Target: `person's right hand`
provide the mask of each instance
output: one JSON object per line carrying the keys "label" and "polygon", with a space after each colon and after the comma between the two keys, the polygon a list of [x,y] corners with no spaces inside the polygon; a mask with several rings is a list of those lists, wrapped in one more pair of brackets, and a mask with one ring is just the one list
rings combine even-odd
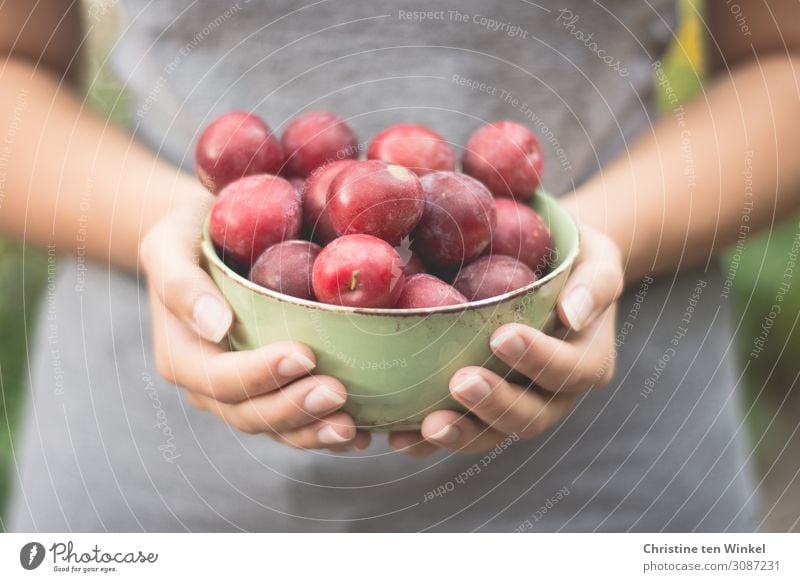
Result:
{"label": "person's right hand", "polygon": [[151,229],[142,240],[139,260],[147,278],[152,312],[156,369],[165,379],[186,389],[189,402],[198,408],[211,412],[236,429],[249,434],[264,434],[280,442],[299,448],[327,448],[337,452],[367,448],[370,441],[369,432],[356,430],[352,417],[339,410],[347,398],[346,388],[333,377],[311,375],[316,364],[313,352],[304,345],[290,341],[275,343],[250,351],[228,351],[222,343],[232,323],[232,311],[207,273],[198,266],[201,224],[212,199],[204,193],[197,197],[197,202],[173,211]]}

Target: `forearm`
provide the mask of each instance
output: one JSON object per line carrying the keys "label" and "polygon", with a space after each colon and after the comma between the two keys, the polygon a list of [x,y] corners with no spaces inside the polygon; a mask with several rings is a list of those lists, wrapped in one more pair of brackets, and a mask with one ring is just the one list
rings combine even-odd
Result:
{"label": "forearm", "polygon": [[23,60],[12,58],[0,64],[0,128],[4,136],[0,161],[0,229],[36,246],[54,245],[59,253],[72,254],[80,250],[89,256],[130,269],[136,268],[139,240],[170,208],[197,196],[206,196],[194,180],[158,158],[134,141],[128,133],[87,111],[73,92],[48,73]]}
{"label": "forearm", "polygon": [[698,99],[683,108],[668,113],[626,153],[575,192],[565,201],[579,221],[588,223],[611,235],[622,251],[627,281],[632,281],[647,273],[669,271],[705,263],[744,233],[764,228],[785,217],[800,205],[800,134],[797,130],[800,108],[797,80],[800,75],[800,64],[787,57],[773,57],[760,63],[744,64],[729,76],[715,83]]}

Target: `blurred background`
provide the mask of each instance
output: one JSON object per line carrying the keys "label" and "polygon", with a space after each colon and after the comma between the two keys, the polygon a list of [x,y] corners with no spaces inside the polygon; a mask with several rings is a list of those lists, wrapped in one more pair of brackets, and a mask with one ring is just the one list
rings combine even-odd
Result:
{"label": "blurred background", "polygon": [[[800,397],[796,388],[800,374],[800,284],[793,285],[784,297],[782,309],[771,330],[763,352],[756,359],[749,356],[753,338],[757,336],[773,304],[789,260],[787,255],[798,232],[799,216],[787,218],[768,232],[750,238],[727,253],[722,259],[725,272],[730,264],[739,265],[734,281],[737,345],[746,380],[745,404],[747,429],[751,436],[753,458],[760,481],[765,531],[800,531],[800,479],[797,460],[800,456]],[[0,237],[0,416],[0,531],[4,531],[3,513],[10,483],[18,464],[13,451],[14,433],[27,385],[28,335],[33,328],[47,277],[47,261],[41,252]],[[99,111],[118,119],[124,118],[126,102],[118,84],[102,70],[102,63],[120,20],[113,1],[101,0],[83,0],[87,14],[91,14],[94,33],[85,55],[90,103]],[[678,3],[681,22],[678,36],[664,62],[664,69],[672,87],[684,102],[703,90],[703,46],[702,1],[682,0]]]}

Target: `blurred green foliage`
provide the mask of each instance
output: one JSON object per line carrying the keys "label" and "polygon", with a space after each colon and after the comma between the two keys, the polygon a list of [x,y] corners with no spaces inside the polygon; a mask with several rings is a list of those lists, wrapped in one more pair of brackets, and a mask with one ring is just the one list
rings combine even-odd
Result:
{"label": "blurred green foliage", "polygon": [[[15,469],[13,460],[12,435],[24,396],[24,389],[26,385],[29,337],[36,314],[38,301],[46,279],[46,263],[40,253],[22,248],[4,239],[0,239],[0,295],[3,299],[0,303],[0,507],[6,499],[10,476]],[[4,530],[2,516],[0,512],[0,531]]]}

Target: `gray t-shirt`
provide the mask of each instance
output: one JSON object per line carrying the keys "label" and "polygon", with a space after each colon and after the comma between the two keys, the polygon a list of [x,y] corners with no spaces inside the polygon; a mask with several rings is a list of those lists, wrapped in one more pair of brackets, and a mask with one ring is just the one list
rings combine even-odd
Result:
{"label": "gray t-shirt", "polygon": [[[343,455],[289,449],[261,436],[246,436],[187,404],[181,392],[154,372],[147,290],[130,276],[66,257],[58,259],[58,276],[50,281],[32,355],[32,396],[18,449],[21,467],[9,525],[14,530],[285,530],[684,531],[750,530],[753,526],[753,489],[745,457],[732,354],[727,287],[716,267],[636,283],[619,304],[619,372],[611,388],[582,396],[569,417],[539,439],[516,442],[487,456],[442,452],[420,461],[392,452],[381,435],[368,452]],[[483,121],[510,118],[525,122],[539,133],[546,156],[545,187],[560,195],[586,179],[648,127],[653,67],[674,33],[672,2],[480,2],[473,0],[402,1],[323,1],[305,6],[288,0],[221,2],[125,0],[127,22],[114,53],[114,67],[132,95],[131,126],[138,137],[165,158],[189,170],[197,132],[214,117],[230,109],[255,109],[278,131],[296,112],[326,108],[346,116],[364,141],[389,124],[403,121],[425,123],[459,144]]]}

